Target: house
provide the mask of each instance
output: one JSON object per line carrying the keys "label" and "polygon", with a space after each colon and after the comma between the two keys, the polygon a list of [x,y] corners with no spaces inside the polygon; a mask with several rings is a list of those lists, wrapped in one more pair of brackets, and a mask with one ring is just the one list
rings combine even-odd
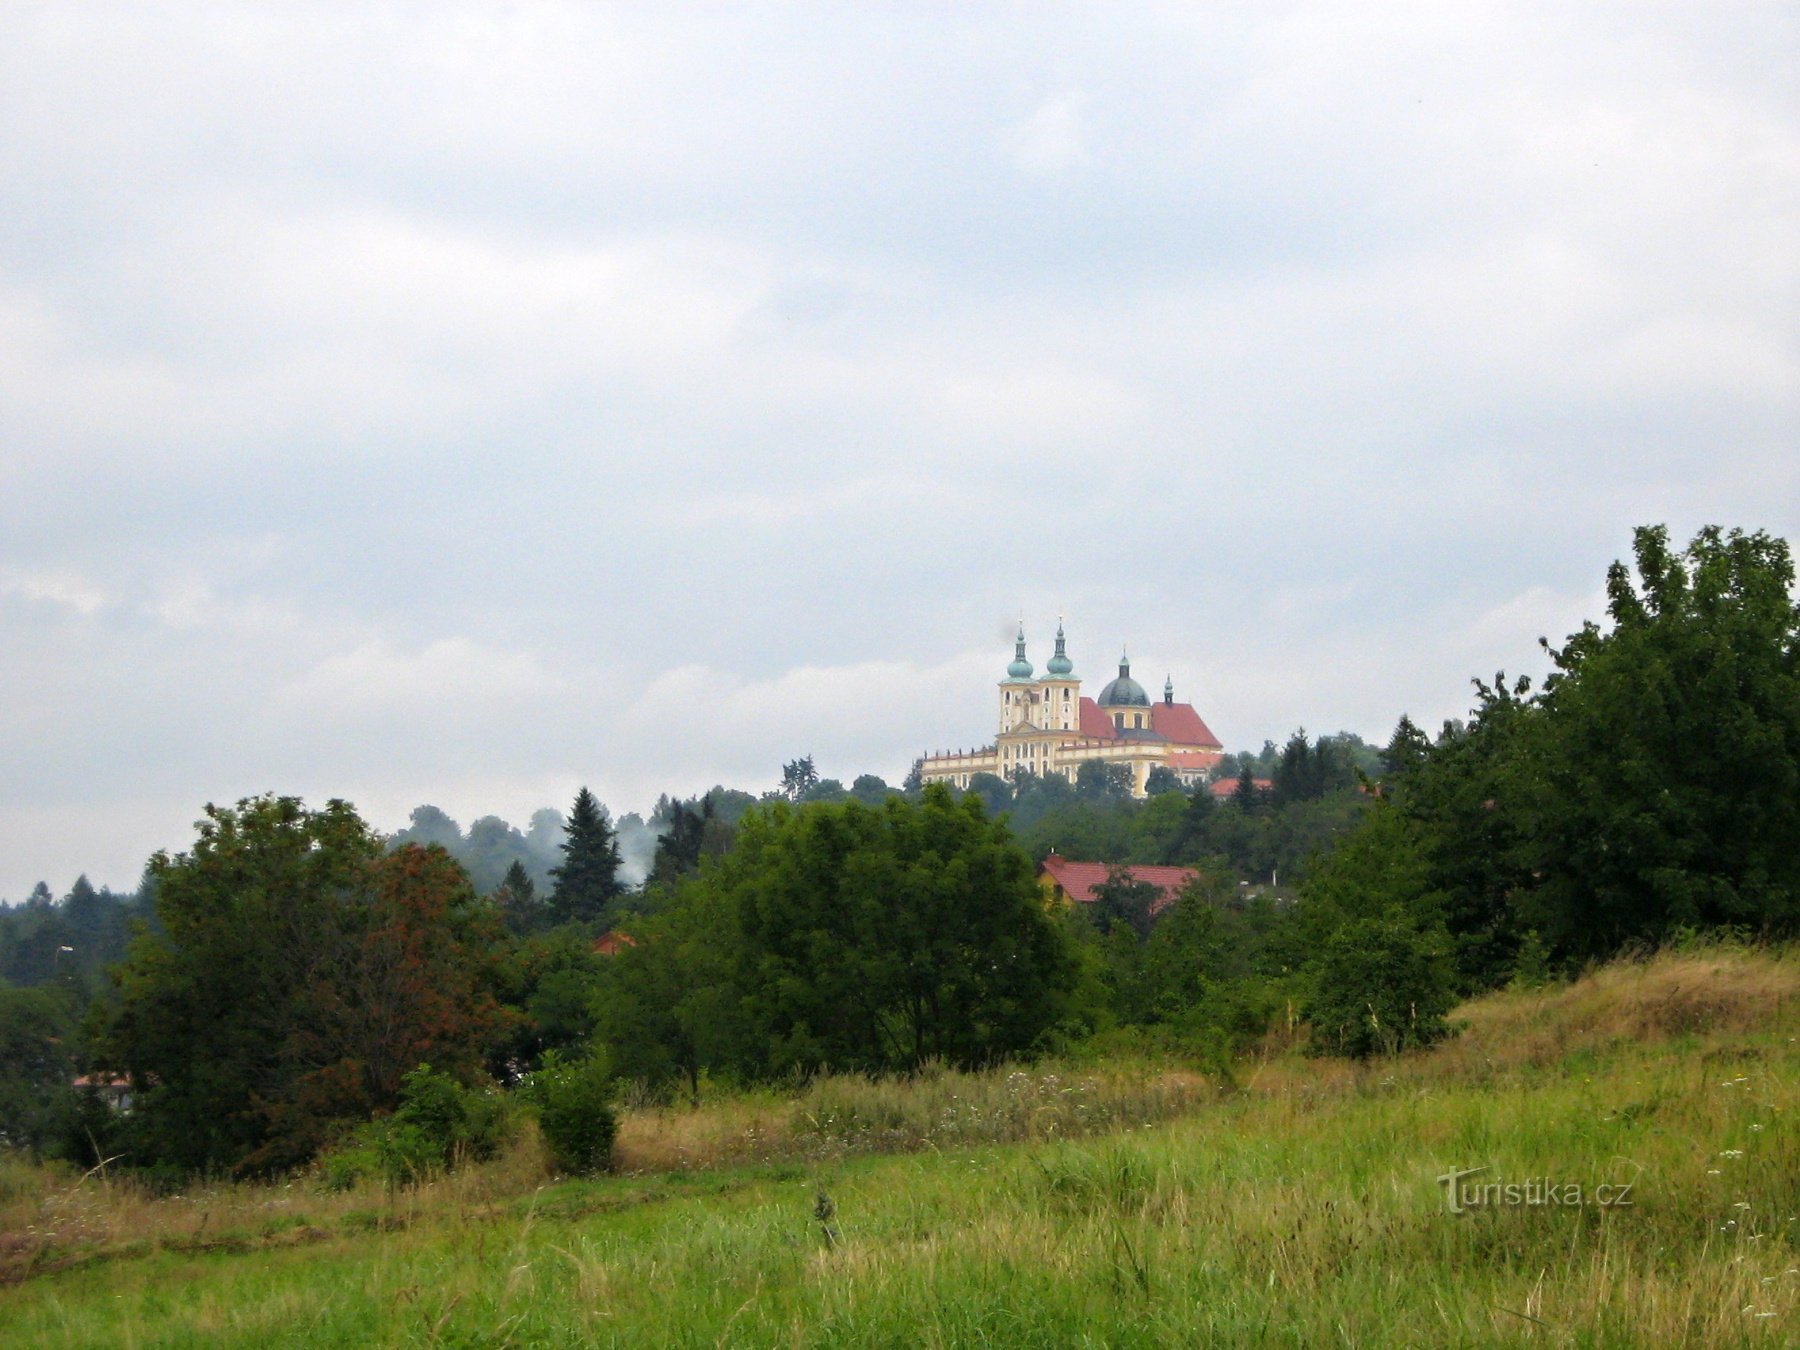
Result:
{"label": "house", "polygon": [[1198,869],[1186,867],[1143,865],[1117,866],[1104,863],[1069,860],[1051,852],[1038,867],[1038,878],[1047,895],[1061,904],[1073,903],[1092,904],[1097,900],[1096,888],[1103,886],[1114,872],[1125,874],[1133,881],[1149,884],[1157,888],[1158,894],[1151,907],[1152,916],[1160,913],[1175,903],[1184,889],[1200,875]]}
{"label": "house", "polygon": [[607,956],[617,955],[624,950],[638,945],[637,941],[628,934],[616,929],[607,931],[594,941],[593,950],[595,954]]}
{"label": "house", "polygon": [[123,1076],[83,1075],[72,1079],[70,1086],[79,1092],[89,1092],[114,1111],[124,1114],[131,1110],[133,1098],[130,1079]]}
{"label": "house", "polygon": [[[1238,776],[1229,776],[1212,781],[1207,787],[1215,800],[1222,802],[1232,800],[1240,781]],[[1257,793],[1268,793],[1273,791],[1273,783],[1271,779],[1253,778],[1252,784]]]}

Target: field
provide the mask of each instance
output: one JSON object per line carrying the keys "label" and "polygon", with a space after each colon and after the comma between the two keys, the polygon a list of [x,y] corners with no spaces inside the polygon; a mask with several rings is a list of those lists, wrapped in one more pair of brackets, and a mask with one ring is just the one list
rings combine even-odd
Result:
{"label": "field", "polygon": [[[304,1178],[274,1187],[220,1185],[155,1199],[113,1180],[0,1163],[0,1343],[11,1345],[1107,1344],[1640,1345],[1795,1344],[1800,1324],[1800,956],[1722,947],[1612,965],[1570,986],[1495,994],[1459,1009],[1464,1034],[1434,1052],[1357,1067],[1272,1048],[1223,1084],[1161,1066],[1045,1066],[895,1083],[831,1079],[796,1097],[734,1095],[684,1111],[630,1111],[618,1147],[623,1174],[594,1181],[549,1180],[529,1132],[505,1158],[409,1190],[327,1193]],[[1468,1168],[1465,1213],[1451,1214],[1440,1175]]]}

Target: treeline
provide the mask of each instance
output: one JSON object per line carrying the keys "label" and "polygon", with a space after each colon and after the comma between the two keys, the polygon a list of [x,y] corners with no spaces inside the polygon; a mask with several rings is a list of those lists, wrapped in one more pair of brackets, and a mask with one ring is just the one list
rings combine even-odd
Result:
{"label": "treeline", "polygon": [[[153,1167],[270,1172],[367,1137],[368,1121],[417,1108],[406,1083],[466,1092],[575,1083],[590,1103],[609,1074],[634,1079],[646,1093],[701,1093],[706,1084],[784,1081],[832,1069],[907,1072],[930,1060],[969,1066],[1051,1051],[1083,1056],[1127,1048],[1196,1057],[1228,1077],[1234,1050],[1271,1034],[1350,1056],[1396,1051],[1441,1037],[1458,996],[1512,980],[1539,981],[1627,947],[1723,929],[1776,939],[1800,930],[1800,624],[1787,545],[1764,535],[1704,531],[1680,554],[1652,529],[1637,535],[1635,569],[1609,573],[1609,627],[1588,626],[1550,653],[1554,672],[1539,690],[1518,679],[1478,683],[1474,715],[1429,737],[1404,718],[1386,748],[1302,733],[1236,764],[1226,791],[1160,779],[1140,803],[1102,766],[1077,778],[978,782],[970,791],[825,781],[801,758],[761,800],[723,790],[657,803],[643,884],[630,884],[617,824],[585,788],[574,801],[549,864],[529,832],[485,829],[483,887],[451,852],[475,837],[416,812],[410,837],[383,840],[341,802],[315,811],[273,796],[209,810],[192,850],[153,859],[145,885],[155,907],[76,1033],[65,992],[0,990],[0,1129],[11,1143]],[[1053,847],[1066,856],[1193,865],[1198,879],[1172,904],[1121,869],[1090,903],[1058,911],[1038,885],[1033,864]],[[125,1076],[138,1109],[115,1117],[65,1089],[74,1068]]]}
{"label": "treeline", "polygon": [[147,885],[134,892],[118,893],[93,887],[84,875],[58,900],[45,882],[39,883],[20,906],[0,906],[0,984],[60,987],[84,1003],[106,987],[105,969],[123,956],[135,921],[153,915],[153,893]]}
{"label": "treeline", "polygon": [[1543,642],[1553,669],[1539,689],[1526,679],[1477,681],[1474,716],[1429,738],[1404,718],[1386,752],[1391,765],[1377,809],[1322,862],[1311,893],[1315,903],[1350,922],[1376,918],[1408,925],[1428,944],[1441,946],[1462,988],[1488,986],[1521,971],[1566,970],[1625,949],[1721,928],[1754,937],[1786,937],[1800,928],[1800,617],[1788,544],[1761,532],[1702,530],[1683,551],[1672,550],[1664,528],[1643,528],[1635,535],[1635,571],[1615,562],[1607,577],[1609,628],[1589,623],[1559,647]]}

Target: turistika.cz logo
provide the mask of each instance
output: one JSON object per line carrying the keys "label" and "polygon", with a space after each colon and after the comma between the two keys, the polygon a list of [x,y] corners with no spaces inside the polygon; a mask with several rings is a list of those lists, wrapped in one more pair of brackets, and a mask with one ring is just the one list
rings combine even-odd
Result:
{"label": "turistika.cz logo", "polygon": [[1602,1183],[1588,1190],[1579,1183],[1534,1177],[1521,1182],[1484,1181],[1471,1183],[1467,1179],[1489,1171],[1486,1166],[1453,1170],[1435,1178],[1444,1191],[1447,1208],[1452,1215],[1461,1215],[1475,1209],[1510,1207],[1564,1207],[1577,1208],[1590,1204],[1601,1208],[1631,1207],[1634,1183]]}

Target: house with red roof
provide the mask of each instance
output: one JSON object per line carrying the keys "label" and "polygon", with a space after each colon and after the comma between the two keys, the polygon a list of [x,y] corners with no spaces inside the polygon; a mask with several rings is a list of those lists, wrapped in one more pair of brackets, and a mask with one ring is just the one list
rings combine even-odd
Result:
{"label": "house with red roof", "polygon": [[1117,866],[1104,863],[1070,860],[1051,852],[1039,866],[1038,877],[1047,894],[1059,903],[1093,904],[1098,898],[1096,892],[1116,872],[1135,882],[1145,883],[1156,887],[1158,894],[1150,909],[1153,916],[1173,905],[1185,888],[1199,876],[1198,869],[1185,867],[1141,865]]}
{"label": "house with red roof", "polygon": [[[1238,777],[1228,776],[1214,781],[1208,785],[1210,792],[1215,799],[1221,801],[1228,801],[1234,796],[1240,781]],[[1256,791],[1260,793],[1272,792],[1273,788],[1272,780],[1264,778],[1253,778],[1252,783]]]}
{"label": "house with red roof", "polygon": [[923,781],[943,781],[966,790],[975,774],[986,773],[1009,780],[1018,773],[1057,774],[1074,781],[1084,763],[1097,761],[1126,768],[1134,795],[1146,796],[1149,773],[1159,767],[1170,769],[1185,786],[1201,782],[1222,757],[1222,745],[1192,705],[1176,701],[1172,679],[1166,679],[1161,701],[1155,703],[1131,675],[1128,655],[1121,657],[1117,676],[1102,687],[1097,697],[1084,697],[1059,622],[1053,655],[1040,678],[1027,656],[1023,624],[1018,629],[1014,657],[998,687],[998,731],[995,743],[978,749],[934,753],[921,758],[919,769]]}

